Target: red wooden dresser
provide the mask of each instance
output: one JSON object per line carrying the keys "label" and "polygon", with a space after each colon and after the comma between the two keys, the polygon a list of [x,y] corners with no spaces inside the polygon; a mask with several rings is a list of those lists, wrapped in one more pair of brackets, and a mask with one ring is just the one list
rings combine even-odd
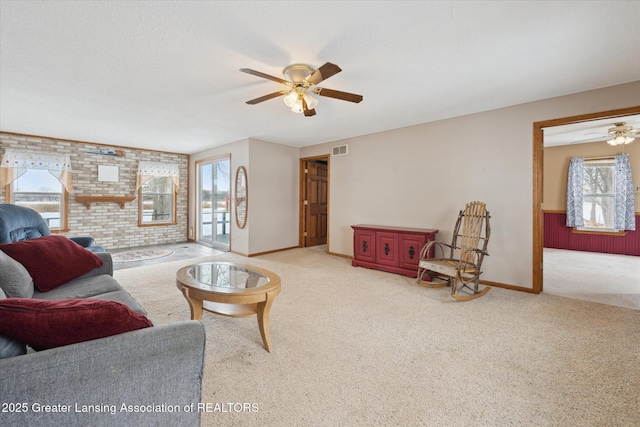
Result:
{"label": "red wooden dresser", "polygon": [[360,266],[403,275],[410,277],[417,277],[418,263],[421,249],[427,242],[435,240],[435,235],[439,230],[380,226],[374,225],[353,225],[354,235],[353,239],[354,245],[354,258],[352,262],[352,266]]}

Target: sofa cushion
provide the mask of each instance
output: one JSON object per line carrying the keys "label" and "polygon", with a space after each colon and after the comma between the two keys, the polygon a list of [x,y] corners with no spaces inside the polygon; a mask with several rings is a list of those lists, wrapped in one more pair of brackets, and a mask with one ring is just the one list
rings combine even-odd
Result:
{"label": "sofa cushion", "polygon": [[33,298],[49,300],[62,299],[72,299],[91,298],[98,295],[123,289],[122,286],[111,276],[103,274],[101,275],[75,279],[61,286],[46,292],[41,292],[36,289],[34,293]]}
{"label": "sofa cushion", "polygon": [[[25,344],[21,342],[3,335],[0,335],[0,359],[26,354],[27,350]],[[0,300],[4,299],[7,297],[0,287]]]}
{"label": "sofa cushion", "polygon": [[90,299],[72,299],[48,301],[44,300],[17,298],[8,298],[0,301],[0,333],[23,342],[37,350],[42,350],[105,337],[152,326],[151,322],[145,317],[119,302]]}
{"label": "sofa cushion", "polygon": [[81,278],[103,274],[107,274],[113,276],[113,264],[112,255],[108,252],[99,252],[91,251],[103,261],[103,265],[94,269],[80,277]]}
{"label": "sofa cushion", "polygon": [[3,290],[6,297],[22,298],[31,298],[34,293],[34,284],[31,276],[24,266],[0,250],[0,289]]}
{"label": "sofa cushion", "polygon": [[125,291],[122,287],[113,277],[106,274],[95,276],[78,278],[62,286],[47,292],[39,292],[37,289],[34,293],[33,298],[48,300],[79,298],[90,298],[120,302],[125,304],[130,308],[139,313],[146,315],[146,311],[141,307],[129,293]]}
{"label": "sofa cushion", "polygon": [[85,274],[97,267],[102,266],[103,261],[93,253],[86,250],[66,237],[58,235],[52,235],[35,239],[0,245],[0,249],[23,265],[30,274],[36,287],[41,291],[46,292]]}
{"label": "sofa cushion", "polygon": [[147,317],[147,313],[129,293],[124,290],[119,290],[94,296],[93,299],[103,300],[114,301],[125,304],[134,311],[143,315]]}

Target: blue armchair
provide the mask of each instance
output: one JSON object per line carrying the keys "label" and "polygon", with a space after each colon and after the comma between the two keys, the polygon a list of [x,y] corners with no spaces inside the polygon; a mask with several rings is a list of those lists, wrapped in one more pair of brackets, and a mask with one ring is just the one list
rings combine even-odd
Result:
{"label": "blue armchair", "polygon": [[[10,204],[0,204],[0,244],[9,243],[37,238],[50,235],[51,233],[46,223],[40,214],[36,211],[26,207]],[[70,237],[73,241],[93,252],[105,252],[105,247],[94,244],[94,240],[91,236]]]}

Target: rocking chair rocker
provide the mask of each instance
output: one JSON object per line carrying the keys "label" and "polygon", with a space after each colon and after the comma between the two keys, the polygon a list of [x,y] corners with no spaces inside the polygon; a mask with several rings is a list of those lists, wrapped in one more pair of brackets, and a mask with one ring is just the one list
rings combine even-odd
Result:
{"label": "rocking chair rocker", "polygon": [[[429,287],[438,287],[451,286],[451,296],[459,300],[466,301],[480,297],[489,291],[490,287],[479,288],[479,279],[484,256],[488,256],[487,247],[490,234],[490,216],[485,203],[474,201],[466,205],[465,209],[460,211],[455,227],[451,245],[443,242],[433,241],[428,243],[421,249],[417,280],[419,284]],[[424,282],[423,278],[427,275],[444,280],[439,283]],[[434,259],[426,257],[435,250]],[[441,258],[436,258],[439,251]],[[449,252],[447,258],[445,252]],[[431,249],[435,247],[440,250]]]}

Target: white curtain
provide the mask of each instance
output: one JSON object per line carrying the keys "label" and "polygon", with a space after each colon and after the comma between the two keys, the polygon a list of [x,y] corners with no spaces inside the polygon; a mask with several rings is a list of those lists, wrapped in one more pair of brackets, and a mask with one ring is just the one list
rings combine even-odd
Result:
{"label": "white curtain", "polygon": [[579,157],[575,157],[570,159],[567,187],[567,198],[566,221],[567,227],[580,227],[584,226],[583,209],[583,191],[584,169],[584,158]]}
{"label": "white curtain", "polygon": [[142,185],[153,177],[168,177],[173,181],[175,193],[178,193],[179,185],[179,169],[177,164],[157,162],[140,161],[138,167],[136,187],[136,193]]}
{"label": "white curtain", "polygon": [[615,228],[618,230],[635,230],[635,204],[633,188],[633,183],[631,169],[628,153],[623,153],[615,156]]}
{"label": "white curtain", "polygon": [[70,156],[47,153],[35,153],[12,150],[6,150],[0,163],[0,187],[10,184],[24,174],[30,169],[47,170],[60,181],[68,193],[73,194],[73,190],[71,172]]}

